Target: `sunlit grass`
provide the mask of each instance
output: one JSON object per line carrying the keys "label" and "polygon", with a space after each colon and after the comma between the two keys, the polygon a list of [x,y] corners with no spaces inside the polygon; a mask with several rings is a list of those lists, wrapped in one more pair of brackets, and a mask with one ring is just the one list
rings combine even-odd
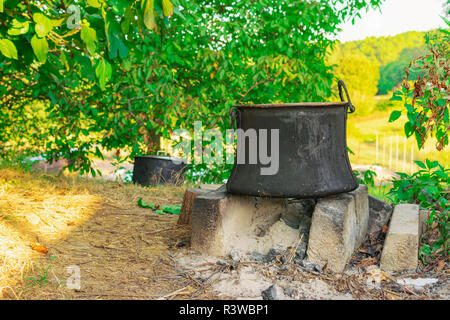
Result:
{"label": "sunlit grass", "polygon": [[[17,290],[17,287],[27,287],[31,283],[22,280],[37,272],[42,276],[41,272],[38,267],[45,269],[55,252],[54,247],[63,240],[67,240],[75,229],[84,228],[95,215],[110,210],[117,210],[128,213],[132,210],[143,210],[137,204],[138,199],[143,198],[147,203],[152,202],[159,205],[174,205],[174,198],[179,199],[183,196],[185,187],[181,186],[166,185],[154,187],[142,187],[135,185],[81,178],[74,174],[67,176],[24,171],[20,169],[7,168],[5,163],[0,170],[0,299],[4,294],[11,298],[20,296],[23,291]],[[32,249],[32,245],[41,244],[50,250],[47,254],[39,253]],[[166,241],[161,241],[154,244],[159,252],[162,248],[166,248]],[[46,262],[42,265],[38,264],[41,260]]]}
{"label": "sunlit grass", "polygon": [[[434,142],[430,139],[425,145],[423,149],[419,151],[413,136],[406,140],[406,154],[404,144],[405,141],[403,127],[406,117],[404,115],[397,121],[390,123],[388,122],[390,111],[375,111],[368,115],[359,116],[355,115],[349,115],[348,119],[347,134],[347,140],[349,148],[355,153],[350,155],[351,162],[357,164],[376,164],[387,167],[394,171],[404,171],[409,173],[418,169],[417,165],[411,162],[411,147],[413,147],[413,160],[417,160],[424,161],[425,159],[436,160],[446,167],[450,166],[450,147],[447,146],[445,149],[439,152],[435,148]],[[378,133],[378,162],[376,152],[376,137]],[[399,142],[398,153],[397,157],[397,136]],[[389,151],[392,138],[392,152]],[[406,162],[404,160],[406,155]]]}
{"label": "sunlit grass", "polygon": [[392,184],[388,183],[390,184],[386,184],[378,186],[368,186],[368,192],[373,196],[386,202],[391,203],[391,201],[388,197],[387,195],[391,188],[392,188]]}
{"label": "sunlit grass", "polygon": [[24,272],[33,267],[32,260],[42,254],[32,250],[32,246],[37,244],[48,246],[65,237],[69,234],[73,227],[80,225],[90,217],[101,202],[101,198],[97,195],[91,193],[82,185],[63,177],[55,177],[38,174],[27,173],[20,170],[0,169],[0,296],[3,291],[9,290],[13,283],[24,276]]}

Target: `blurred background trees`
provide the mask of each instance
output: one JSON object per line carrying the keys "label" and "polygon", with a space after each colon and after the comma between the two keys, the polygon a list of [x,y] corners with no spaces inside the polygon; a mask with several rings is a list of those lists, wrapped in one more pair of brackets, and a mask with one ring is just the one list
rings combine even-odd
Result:
{"label": "blurred background trees", "polygon": [[[302,101],[323,101],[331,98],[334,79],[333,68],[325,63],[325,56],[342,21],[356,18],[361,10],[378,6],[381,0],[293,1],[266,0],[248,1],[119,0],[37,1],[0,0],[0,92],[2,96],[0,128],[0,151],[2,157],[15,156],[19,153],[45,154],[46,159],[72,158],[70,168],[95,174],[90,164],[93,157],[101,157],[104,150],[126,150],[129,157],[157,151],[160,136],[169,137],[172,129],[181,127],[192,128],[194,120],[202,120],[205,126],[225,129],[229,124],[228,110],[233,104]],[[30,111],[29,106],[39,102],[43,107],[44,117],[49,121],[48,125],[37,125],[32,118],[21,116]],[[21,128],[19,143],[7,132],[14,132],[15,128]]]}

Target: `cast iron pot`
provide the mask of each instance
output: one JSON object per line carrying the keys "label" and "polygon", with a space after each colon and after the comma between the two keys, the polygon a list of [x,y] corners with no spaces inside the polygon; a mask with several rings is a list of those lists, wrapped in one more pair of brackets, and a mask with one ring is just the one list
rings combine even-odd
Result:
{"label": "cast iron pot", "polygon": [[[256,130],[259,142],[260,134],[258,129],[279,129],[279,165],[278,172],[273,175],[261,175],[261,168],[269,166],[260,164],[259,157],[256,164],[249,164],[249,143],[238,139],[237,149],[244,153],[246,160],[244,164],[238,164],[236,157],[232,172],[226,185],[228,193],[243,195],[294,198],[317,198],[355,190],[359,185],[350,165],[346,141],[346,128],[347,114],[354,112],[355,108],[351,102],[345,85],[341,79],[338,83],[339,93],[342,102],[269,104],[251,105],[236,105],[230,111],[233,122],[239,128],[246,130],[252,128]],[[269,156],[272,149],[269,142],[267,149]],[[344,89],[347,97],[346,102],[341,89]],[[268,141],[271,141],[269,133]]]}
{"label": "cast iron pot", "polygon": [[143,186],[162,184],[168,183],[175,184],[182,184],[184,180],[186,165],[185,159],[176,158],[174,157],[154,155],[148,155],[144,156],[136,156],[134,159],[133,178],[132,179],[133,183],[137,183]]}

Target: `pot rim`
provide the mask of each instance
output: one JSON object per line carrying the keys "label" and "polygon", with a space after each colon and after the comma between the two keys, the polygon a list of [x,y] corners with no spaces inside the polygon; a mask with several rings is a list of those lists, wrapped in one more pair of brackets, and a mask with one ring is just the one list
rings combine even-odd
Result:
{"label": "pot rim", "polygon": [[246,104],[236,105],[233,107],[238,108],[271,108],[294,107],[340,107],[347,106],[349,103],[346,101],[342,102],[310,102],[288,103],[284,103],[262,104]]}

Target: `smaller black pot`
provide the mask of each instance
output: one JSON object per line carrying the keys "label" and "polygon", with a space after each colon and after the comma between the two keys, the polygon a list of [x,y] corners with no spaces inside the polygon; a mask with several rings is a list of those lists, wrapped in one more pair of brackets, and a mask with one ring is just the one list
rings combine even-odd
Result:
{"label": "smaller black pot", "polygon": [[186,160],[184,159],[166,156],[150,155],[145,156],[135,156],[134,161],[133,176],[132,181],[143,186],[146,186],[169,183],[178,185],[183,183],[186,169]]}

